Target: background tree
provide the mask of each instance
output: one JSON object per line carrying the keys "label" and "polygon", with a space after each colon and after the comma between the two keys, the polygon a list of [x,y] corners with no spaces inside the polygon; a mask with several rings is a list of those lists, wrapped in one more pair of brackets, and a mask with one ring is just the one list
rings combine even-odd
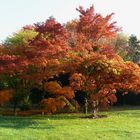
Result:
{"label": "background tree", "polygon": [[22,29],[16,33],[15,33],[11,36],[7,37],[6,40],[3,41],[3,43],[7,48],[8,46],[13,48],[14,47],[19,47],[28,46],[29,41],[33,39],[37,34],[33,29],[33,27],[31,26],[24,26],[26,27],[22,27],[24,28]]}
{"label": "background tree", "polygon": [[117,33],[115,37],[111,39],[103,40],[103,43],[105,40],[107,44],[111,47],[112,47],[115,52],[123,58],[125,59],[127,54],[128,54],[129,49],[130,49],[128,44],[129,36],[123,33]]}
{"label": "background tree", "polygon": [[128,55],[127,53],[126,60],[130,60],[134,62],[135,63],[139,64],[140,62],[139,63],[140,59],[140,42],[135,35],[131,35],[129,38],[128,42],[129,48]]}

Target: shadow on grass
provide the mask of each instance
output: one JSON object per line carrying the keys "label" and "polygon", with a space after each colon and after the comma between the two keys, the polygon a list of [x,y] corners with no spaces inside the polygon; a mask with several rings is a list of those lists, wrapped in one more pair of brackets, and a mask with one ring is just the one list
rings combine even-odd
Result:
{"label": "shadow on grass", "polygon": [[114,111],[129,111],[136,110],[140,110],[140,106],[133,106],[129,105],[126,105],[122,106],[115,106],[111,107],[111,109],[109,110]]}
{"label": "shadow on grass", "polygon": [[79,118],[79,115],[77,114],[74,115],[70,114],[71,115],[67,114],[61,114],[59,115],[55,115],[41,116],[37,116],[23,117],[7,116],[0,116],[0,128],[5,128],[22,129],[26,128],[37,129],[53,129],[58,126],[57,125],[49,123],[51,122],[49,121],[58,120],[62,120],[77,119]]}
{"label": "shadow on grass", "polygon": [[136,118],[140,118],[140,106],[122,106],[120,107],[113,107],[109,110],[107,111],[110,112],[111,114],[124,116]]}
{"label": "shadow on grass", "polygon": [[19,129],[23,129],[29,127],[27,128],[38,129],[50,129],[54,128],[54,125],[50,125],[49,123],[45,122],[44,123],[40,122],[39,121],[39,117],[38,119],[29,117],[10,117],[12,116],[8,117],[10,116],[6,117],[0,116],[0,128],[8,128]]}
{"label": "shadow on grass", "polygon": [[67,114],[63,114],[49,115],[44,117],[45,120],[46,118],[52,120],[66,120],[77,119],[81,116],[86,115],[81,113],[76,113],[72,114],[74,113],[69,114],[65,113]]}

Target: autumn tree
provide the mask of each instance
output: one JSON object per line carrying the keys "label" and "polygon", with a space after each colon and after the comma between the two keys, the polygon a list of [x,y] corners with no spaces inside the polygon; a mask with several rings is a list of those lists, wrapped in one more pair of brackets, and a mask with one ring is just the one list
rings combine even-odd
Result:
{"label": "autumn tree", "polygon": [[[135,92],[139,92],[139,85],[138,81],[140,80],[138,75],[139,68],[138,66],[134,64],[130,67],[131,64],[128,62],[126,62],[113,51],[109,45],[105,42],[101,44],[99,43],[103,39],[108,39],[111,37],[115,36],[116,32],[120,29],[116,27],[114,22],[112,23],[109,22],[111,18],[112,14],[104,18],[100,15],[94,13],[94,8],[92,7],[86,10],[85,10],[81,7],[77,10],[81,13],[79,21],[72,22],[71,25],[69,22],[68,29],[72,32],[72,36],[76,35],[73,39],[73,49],[75,44],[76,51],[80,53],[76,57],[80,56],[78,57],[82,58],[76,60],[80,60],[81,64],[76,66],[80,66],[76,69],[77,74],[73,73],[70,79],[71,83],[71,86],[76,90],[81,90],[85,91],[89,93],[90,99],[92,101],[98,101],[100,106],[101,105],[105,106],[107,105],[117,101],[115,94],[117,89],[122,89],[123,91],[134,90]],[[130,82],[132,77],[134,83]],[[138,70],[136,75],[136,69]],[[77,44],[80,43],[82,44]],[[77,50],[79,49],[80,51]]]}
{"label": "autumn tree", "polygon": [[[117,101],[115,94],[119,88],[125,92],[130,90],[138,93],[140,90],[140,79],[139,74],[140,70],[138,66],[134,63],[125,61],[118,55],[114,52],[113,48],[107,42],[102,40],[108,40],[116,36],[116,33],[121,30],[116,26],[116,22],[111,21],[113,14],[108,15],[104,17],[100,14],[96,13],[93,6],[89,7],[91,8],[85,10],[82,6],[76,9],[80,14],[79,19],[71,21],[63,25],[58,22],[52,17],[43,22],[32,25],[34,26],[23,28],[29,30],[35,32],[35,36],[20,47],[16,47],[15,49],[10,49],[10,47],[1,48],[0,61],[2,65],[0,65],[0,75],[7,74],[10,76],[16,75],[22,81],[21,85],[22,88],[26,88],[29,85],[39,85],[44,89],[52,94],[53,98],[46,99],[42,100],[41,104],[45,108],[50,109],[52,113],[56,111],[59,104],[63,109],[66,104],[66,100],[62,100],[62,97],[68,100],[74,99],[74,92],[78,91],[82,91],[88,93],[87,95],[88,103],[91,104],[94,113],[93,116],[97,117],[95,110],[96,106],[107,106],[108,104],[112,104]],[[55,78],[60,76],[63,74],[69,74],[69,84],[63,87],[57,84],[58,82],[57,80],[55,84],[50,82],[55,80]],[[95,100],[99,104],[94,105]],[[49,107],[53,104],[53,109]],[[60,99],[61,100],[60,104],[59,103]]]}

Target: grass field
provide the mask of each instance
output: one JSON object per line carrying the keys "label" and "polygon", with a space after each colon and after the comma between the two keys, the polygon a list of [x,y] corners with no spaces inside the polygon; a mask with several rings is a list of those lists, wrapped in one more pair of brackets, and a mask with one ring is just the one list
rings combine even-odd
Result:
{"label": "grass field", "polygon": [[140,140],[140,107],[138,108],[132,108],[126,107],[128,108],[121,108],[117,109],[115,108],[109,111],[100,113],[108,116],[107,118],[93,119],[87,119],[79,118],[84,115],[82,114],[62,114],[58,115],[48,116],[40,117],[42,116],[22,117],[18,117],[0,116],[0,140]]}

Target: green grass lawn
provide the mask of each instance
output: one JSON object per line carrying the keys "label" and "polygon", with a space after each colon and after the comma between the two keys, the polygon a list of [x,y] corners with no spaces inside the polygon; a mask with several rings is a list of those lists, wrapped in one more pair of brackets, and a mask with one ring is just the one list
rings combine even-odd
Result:
{"label": "green grass lawn", "polygon": [[79,118],[84,115],[82,114],[65,114],[48,116],[40,117],[42,116],[22,117],[18,117],[0,116],[0,140],[140,140],[140,107],[138,108],[134,108],[131,109],[127,108],[129,107],[121,109],[123,108],[118,109],[114,108],[107,112],[102,112],[100,113],[108,116],[107,118],[93,119],[87,119]]}

